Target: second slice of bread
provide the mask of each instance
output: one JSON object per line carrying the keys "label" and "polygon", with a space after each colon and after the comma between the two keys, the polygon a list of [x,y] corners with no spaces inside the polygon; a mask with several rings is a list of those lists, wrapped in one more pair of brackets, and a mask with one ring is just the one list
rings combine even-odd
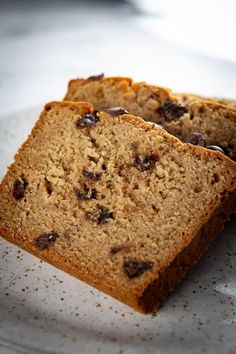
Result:
{"label": "second slice of bread", "polygon": [[112,106],[120,106],[126,109],[132,114],[142,117],[143,119],[161,124],[168,132],[176,136],[184,142],[191,141],[197,143],[197,139],[192,138],[192,133],[202,133],[206,146],[216,145],[222,148],[225,154],[236,161],[236,111],[227,106],[212,101],[198,100],[194,100],[192,96],[188,96],[188,101],[184,100],[184,96],[181,93],[177,98],[170,90],[143,82],[139,83],[135,83],[131,79],[123,77],[107,77],[99,76],[86,79],[79,79],[70,81],[67,93],[65,99],[72,101],[89,101],[98,109],[105,109]]}

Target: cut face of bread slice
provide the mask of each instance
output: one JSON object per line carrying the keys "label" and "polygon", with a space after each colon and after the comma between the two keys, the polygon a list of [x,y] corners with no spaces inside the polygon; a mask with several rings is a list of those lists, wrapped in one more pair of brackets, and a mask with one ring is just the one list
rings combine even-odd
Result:
{"label": "cut face of bread slice", "polygon": [[131,79],[125,78],[104,78],[101,76],[86,79],[71,80],[65,99],[72,101],[89,101],[98,109],[105,109],[112,106],[121,106],[132,114],[140,116],[146,120],[160,124],[169,132],[184,141],[195,143],[199,141],[192,137],[193,133],[202,134],[202,138],[205,146],[218,147],[227,155],[232,159],[236,161],[236,111],[218,103],[205,101],[194,101],[190,104],[180,96],[174,96],[170,90],[143,83],[134,83]]}
{"label": "cut face of bread slice", "polygon": [[106,112],[98,112],[89,104],[58,103],[54,102],[47,105],[28,139],[20,149],[0,186],[0,235],[28,251],[142,312],[152,312],[185,274],[189,267],[193,265],[223,227],[224,223],[235,209],[236,164],[222,154],[191,145],[182,143],[159,127],[145,123],[142,119],[126,114],[116,116],[114,110]]}

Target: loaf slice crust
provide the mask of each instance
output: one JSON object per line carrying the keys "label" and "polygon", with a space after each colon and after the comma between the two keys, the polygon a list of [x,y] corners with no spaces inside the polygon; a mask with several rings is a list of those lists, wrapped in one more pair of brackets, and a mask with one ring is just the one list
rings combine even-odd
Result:
{"label": "loaf slice crust", "polygon": [[228,108],[235,110],[236,110],[236,100],[223,98],[213,97],[211,98],[194,94],[190,93],[175,93],[175,94],[181,101],[184,105],[188,105],[193,102],[198,101],[210,101],[214,103],[219,103],[228,106]]}
{"label": "loaf slice crust", "polygon": [[194,96],[190,99],[186,101],[183,94],[177,96],[167,89],[147,84],[146,82],[136,83],[129,78],[115,77],[106,77],[99,76],[99,78],[70,80],[65,100],[75,101],[79,101],[83,100],[91,102],[97,109],[105,109],[112,106],[122,106],[132,114],[140,116],[146,120],[160,124],[170,133],[174,135],[183,141],[191,141],[196,143],[196,139],[192,138],[192,133],[202,133],[206,146],[219,146],[231,159],[236,160],[236,111],[225,105],[216,102],[203,100],[194,100]]}
{"label": "loaf slice crust", "polygon": [[185,144],[155,125],[146,123],[142,119],[126,114],[116,116],[114,111],[102,112],[94,111],[93,106],[85,103],[54,102],[47,105],[28,139],[21,147],[0,186],[0,233],[3,237],[48,262],[142,312],[152,312],[184,275],[189,267],[193,265],[223,227],[224,223],[235,210],[236,164],[222,154],[191,145]]}

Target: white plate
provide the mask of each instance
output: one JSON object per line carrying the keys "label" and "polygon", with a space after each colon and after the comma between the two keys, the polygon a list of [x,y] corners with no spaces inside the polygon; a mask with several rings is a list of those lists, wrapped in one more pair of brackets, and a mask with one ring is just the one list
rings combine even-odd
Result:
{"label": "white plate", "polygon": [[[1,239],[0,242],[0,353],[12,354],[17,352],[30,353],[54,353],[77,354],[108,353],[127,354],[154,353],[171,354],[198,353],[202,352],[236,354],[236,348],[236,244],[236,218],[233,219],[207,253],[163,305],[156,316],[140,314],[64,273],[45,263]],[[30,131],[42,107],[36,107],[8,116],[0,116],[0,176],[4,174],[13,154]]]}

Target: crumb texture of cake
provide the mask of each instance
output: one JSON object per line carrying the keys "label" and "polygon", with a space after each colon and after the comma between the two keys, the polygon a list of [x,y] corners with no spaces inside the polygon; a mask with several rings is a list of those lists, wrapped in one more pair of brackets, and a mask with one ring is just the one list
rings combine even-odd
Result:
{"label": "crumb texture of cake", "polygon": [[194,133],[201,133],[205,140],[206,141],[205,146],[219,146],[227,156],[236,161],[236,111],[230,110],[225,106],[211,102],[195,101],[189,107],[189,114],[183,116],[178,120],[165,124],[165,129],[169,132],[185,142]]}
{"label": "crumb texture of cake", "polygon": [[122,114],[114,117],[114,112],[100,112],[94,109],[92,105],[84,103],[52,102],[46,106],[27,141],[21,147],[0,186],[0,235],[46,261],[114,297],[128,305],[144,313],[153,311],[175,286],[206,249],[210,243],[222,229],[232,212],[235,212],[236,164],[222,154],[189,144],[184,144],[161,128],[148,124],[141,119],[128,114]]}
{"label": "crumb texture of cake", "polygon": [[[115,106],[122,107],[132,114],[139,116],[148,121],[162,125],[167,131],[185,142],[192,133],[201,133],[206,141],[206,147],[213,145],[219,146],[225,154],[236,161],[236,110],[231,108],[236,108],[235,101],[220,100],[220,103],[215,101],[206,101],[202,96],[183,94],[178,94],[174,95],[170,90],[148,84],[143,82],[137,84],[128,78],[116,77],[110,77],[106,78],[102,75],[98,75],[98,80],[84,79],[71,80],[64,100],[77,101],[90,101],[97,109],[102,110]],[[228,102],[228,106],[224,105]]]}

